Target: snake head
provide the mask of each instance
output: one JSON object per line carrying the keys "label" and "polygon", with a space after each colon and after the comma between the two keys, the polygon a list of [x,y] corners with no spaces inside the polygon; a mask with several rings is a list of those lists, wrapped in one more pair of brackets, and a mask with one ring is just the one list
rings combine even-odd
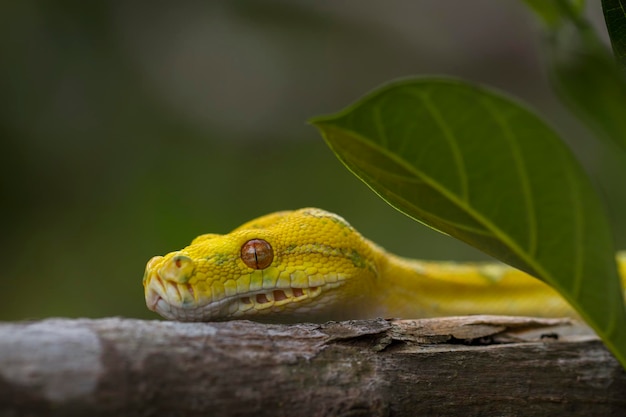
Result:
{"label": "snake head", "polygon": [[197,237],[188,247],[162,256],[155,256],[147,264],[143,282],[146,302],[149,309],[168,319],[183,321],[210,321],[248,318],[262,321],[293,322],[305,317],[309,320],[348,317],[356,305],[363,304],[362,295],[371,293],[377,272],[374,247],[339,216],[319,209],[307,209],[270,214],[247,223],[226,235],[208,234]]}

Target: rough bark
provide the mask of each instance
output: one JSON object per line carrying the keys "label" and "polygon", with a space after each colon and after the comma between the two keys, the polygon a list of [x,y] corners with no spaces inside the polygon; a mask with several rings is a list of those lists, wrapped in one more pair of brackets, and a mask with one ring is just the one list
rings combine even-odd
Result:
{"label": "rough bark", "polygon": [[377,320],[318,324],[272,325],[243,321],[219,323],[182,323],[111,318],[98,320],[51,319],[42,321],[0,324],[0,416],[232,416],[456,416],[592,416],[626,416],[626,373],[593,333],[559,320],[477,316],[469,317],[406,321]]}

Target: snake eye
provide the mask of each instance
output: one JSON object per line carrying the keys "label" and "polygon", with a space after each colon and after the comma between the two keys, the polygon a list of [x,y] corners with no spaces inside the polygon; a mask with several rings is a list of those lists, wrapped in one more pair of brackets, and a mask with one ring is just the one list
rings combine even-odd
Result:
{"label": "snake eye", "polygon": [[241,249],[241,259],[247,266],[253,269],[265,269],[272,263],[274,255],[272,247],[267,241],[260,239],[253,239],[245,242]]}

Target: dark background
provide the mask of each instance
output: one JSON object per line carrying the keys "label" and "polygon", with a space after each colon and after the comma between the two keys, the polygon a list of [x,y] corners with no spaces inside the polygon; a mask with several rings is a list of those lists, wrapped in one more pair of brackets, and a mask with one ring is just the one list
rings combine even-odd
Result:
{"label": "dark background", "polygon": [[[225,233],[248,219],[276,210],[318,206],[341,214],[365,235],[392,251],[407,256],[438,259],[485,259],[477,252],[406,218],[387,205],[342,167],[307,120],[313,116],[337,111],[379,84],[397,77],[419,74],[448,74],[498,87],[529,103],[561,132],[589,169],[602,164],[601,152],[552,95],[541,60],[541,29],[520,1],[460,1],[461,9],[439,1],[195,1],[177,2],[153,1],[65,2],[20,0],[0,4],[0,111],[2,218],[0,273],[0,320],[58,316],[119,316],[155,318],[145,307],[141,282],[145,263],[151,256],[182,248],[196,235],[209,232]],[[601,10],[593,8],[589,14],[601,28]]]}

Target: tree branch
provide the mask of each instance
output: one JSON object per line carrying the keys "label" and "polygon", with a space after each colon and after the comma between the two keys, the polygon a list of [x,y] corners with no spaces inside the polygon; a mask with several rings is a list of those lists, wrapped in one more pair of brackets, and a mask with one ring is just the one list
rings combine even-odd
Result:
{"label": "tree branch", "polygon": [[448,416],[521,415],[529,416],[562,415],[577,416],[626,414],[626,373],[592,332],[565,321],[489,316],[475,316],[454,318],[414,320],[375,320],[319,324],[273,325],[242,321],[218,323],[183,323],[112,318],[96,320],[51,319],[42,321],[0,324],[0,416],[48,415],[53,416],[161,416],[165,415],[216,416],[245,415],[266,416],[387,416],[444,415]]}

